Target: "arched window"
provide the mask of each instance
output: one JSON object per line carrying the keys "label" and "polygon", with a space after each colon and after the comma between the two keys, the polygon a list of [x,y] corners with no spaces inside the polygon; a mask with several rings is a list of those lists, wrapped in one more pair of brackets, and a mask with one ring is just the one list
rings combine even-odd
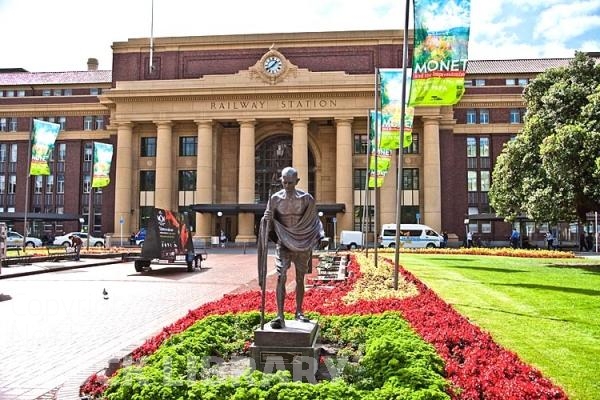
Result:
{"label": "arched window", "polygon": [[[255,203],[267,203],[270,194],[282,189],[279,179],[282,169],[292,165],[292,137],[289,135],[276,135],[270,137],[258,144],[255,153]],[[309,166],[309,175],[308,190],[314,197],[315,193],[315,161],[311,151],[309,150],[308,158]]]}

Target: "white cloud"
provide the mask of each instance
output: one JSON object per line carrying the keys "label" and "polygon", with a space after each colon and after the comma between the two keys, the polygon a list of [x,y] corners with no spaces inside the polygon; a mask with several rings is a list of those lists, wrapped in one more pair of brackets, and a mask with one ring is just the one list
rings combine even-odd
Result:
{"label": "white cloud", "polygon": [[533,31],[533,38],[559,41],[565,42],[572,38],[576,37],[594,28],[600,28],[600,16],[596,14],[600,13],[600,0],[590,0],[592,1],[568,2],[551,6],[540,13],[535,27]]}

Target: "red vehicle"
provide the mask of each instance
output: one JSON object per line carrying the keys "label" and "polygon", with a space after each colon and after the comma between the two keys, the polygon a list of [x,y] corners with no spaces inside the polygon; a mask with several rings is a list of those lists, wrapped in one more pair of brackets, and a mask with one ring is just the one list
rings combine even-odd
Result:
{"label": "red vehicle", "polygon": [[153,260],[164,261],[174,264],[178,261],[182,262],[186,265],[189,272],[192,272],[194,268],[201,268],[201,262],[207,258],[206,252],[198,253],[195,251],[192,239],[192,234],[189,228],[189,218],[187,212],[181,213],[158,208],[154,208],[153,215],[150,219],[147,226],[145,238],[143,242],[140,256],[134,258],[134,262],[135,270],[139,272],[151,270],[151,264]]}

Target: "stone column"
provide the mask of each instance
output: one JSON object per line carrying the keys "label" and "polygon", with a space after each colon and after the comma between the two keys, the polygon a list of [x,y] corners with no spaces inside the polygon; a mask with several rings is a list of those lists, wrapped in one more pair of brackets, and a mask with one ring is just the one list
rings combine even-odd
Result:
{"label": "stone column", "polygon": [[[255,125],[256,121],[252,119],[246,120],[239,120],[240,126],[240,144],[239,167],[238,192],[238,202],[241,204],[255,203]],[[254,213],[240,213],[238,216],[238,234],[236,238],[236,242],[256,242],[256,237],[254,234]]]}
{"label": "stone column", "polygon": [[131,211],[133,207],[132,198],[132,180],[133,174],[132,161],[133,157],[132,140],[132,134],[133,124],[130,122],[122,122],[117,124],[117,143],[115,173],[115,211],[114,218],[116,231],[113,236],[116,244],[117,236],[121,233],[120,221],[123,220],[122,232],[126,236],[122,239],[126,243],[128,242],[132,224],[131,219],[132,215]]}
{"label": "stone column", "polygon": [[[196,168],[197,172],[196,183],[196,203],[203,204],[211,204],[213,200],[213,133],[212,129],[213,125],[213,120],[196,120],[198,141],[197,148],[197,164]],[[211,230],[211,223],[212,215],[205,213],[196,213],[196,224],[194,237],[204,241],[210,244]]]}
{"label": "stone column", "polygon": [[157,127],[157,141],[156,164],[155,204],[155,207],[170,210],[172,209],[173,187],[173,169],[172,154],[173,150],[172,135],[172,121],[154,121]]}
{"label": "stone column", "polygon": [[352,118],[335,118],[336,126],[336,202],[345,204],[345,213],[337,213],[337,228],[336,237],[343,230],[352,230],[353,224],[353,188],[352,147]]}
{"label": "stone column", "polygon": [[308,123],[309,119],[292,119],[291,121],[293,125],[293,142],[292,165],[298,172],[298,176],[300,180],[297,188],[308,192]]}
{"label": "stone column", "polygon": [[433,117],[423,116],[424,133],[423,146],[423,184],[424,196],[423,223],[429,226],[440,233],[441,230],[441,182],[440,159],[440,138],[439,127],[440,117]]}

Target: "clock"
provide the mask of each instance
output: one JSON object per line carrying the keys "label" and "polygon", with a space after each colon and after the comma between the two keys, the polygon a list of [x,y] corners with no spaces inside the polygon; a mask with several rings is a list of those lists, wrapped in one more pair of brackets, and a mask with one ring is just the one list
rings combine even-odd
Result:
{"label": "clock", "polygon": [[264,71],[271,75],[276,75],[280,73],[282,71],[283,67],[283,63],[281,59],[279,57],[275,56],[270,56],[265,59],[264,64]]}

